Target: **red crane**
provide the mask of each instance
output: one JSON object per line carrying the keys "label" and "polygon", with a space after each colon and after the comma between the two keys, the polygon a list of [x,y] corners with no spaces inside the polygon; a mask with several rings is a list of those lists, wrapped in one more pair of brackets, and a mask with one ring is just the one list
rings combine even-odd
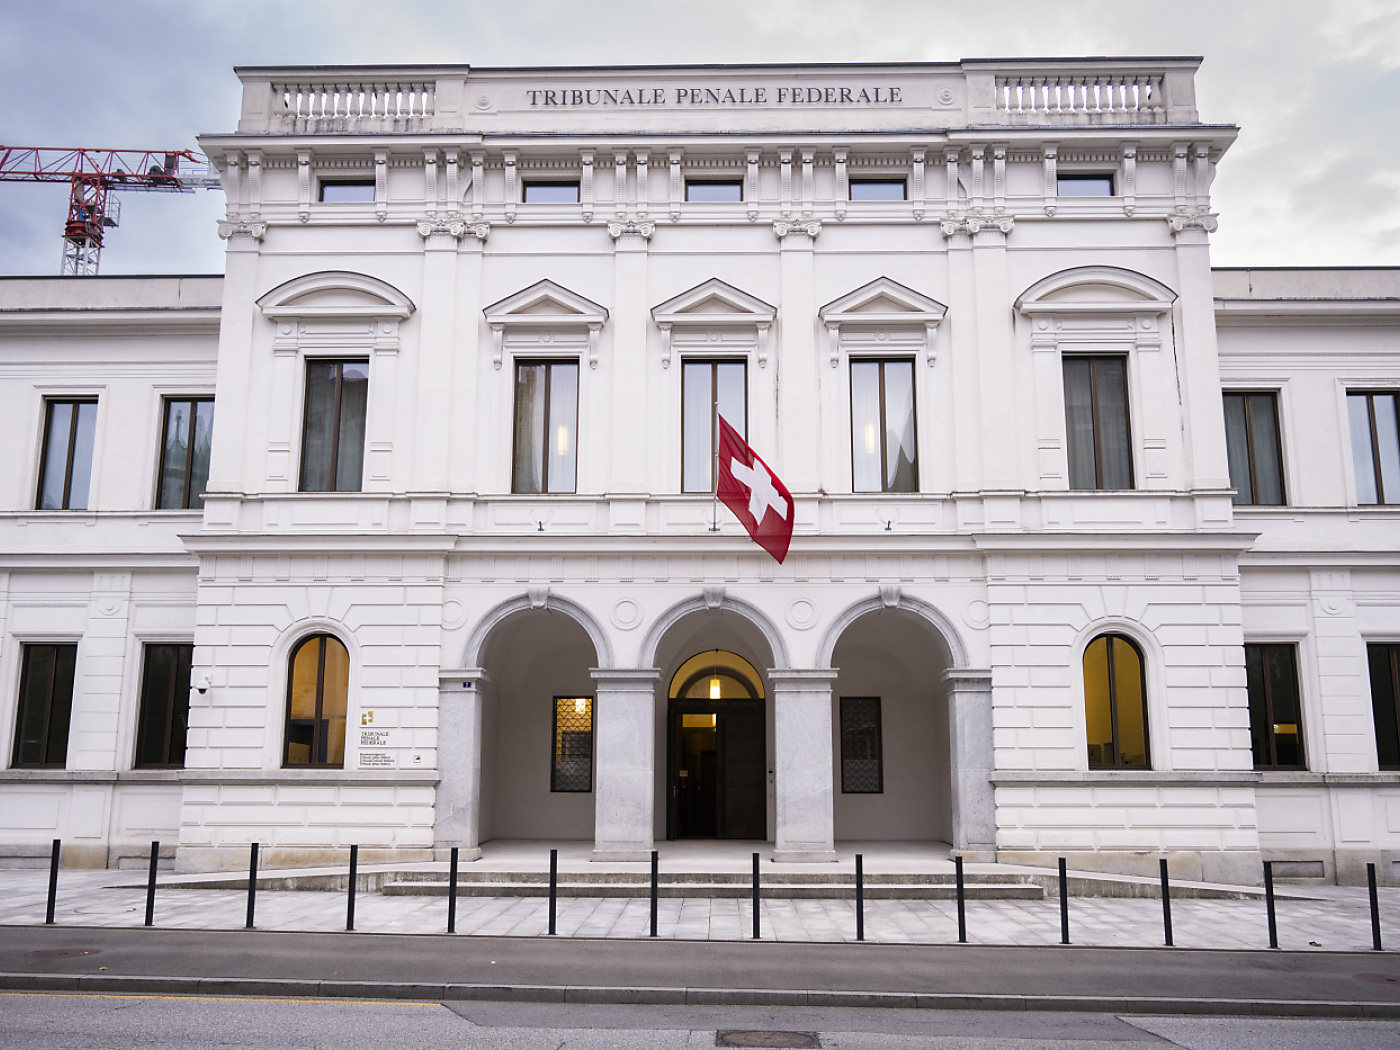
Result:
{"label": "red crane", "polygon": [[63,234],[62,275],[97,275],[104,230],[119,225],[119,201],[112,195],[119,191],[190,193],[199,188],[219,188],[221,182],[203,155],[190,150],[166,151],[112,150],[14,147],[0,146],[0,181],[67,183],[71,186],[68,212]]}

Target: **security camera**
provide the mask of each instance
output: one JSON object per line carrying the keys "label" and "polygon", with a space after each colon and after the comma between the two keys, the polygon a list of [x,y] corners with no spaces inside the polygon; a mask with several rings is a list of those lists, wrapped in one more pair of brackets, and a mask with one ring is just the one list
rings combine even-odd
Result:
{"label": "security camera", "polygon": [[200,678],[196,686],[197,692],[201,695],[206,694],[211,684],[211,676],[207,671]]}

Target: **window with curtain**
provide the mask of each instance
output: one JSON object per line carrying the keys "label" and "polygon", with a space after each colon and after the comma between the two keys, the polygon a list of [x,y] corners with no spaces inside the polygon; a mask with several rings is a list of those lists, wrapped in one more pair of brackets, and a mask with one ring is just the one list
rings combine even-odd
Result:
{"label": "window with curtain", "polygon": [[214,403],[212,398],[180,398],[166,400],[156,509],[197,509],[203,507],[202,494],[206,487],[209,471]]}
{"label": "window with curtain", "polygon": [[1358,504],[1400,504],[1400,415],[1400,396],[1393,392],[1348,392],[1347,399],[1350,435]]}
{"label": "window with curtain", "polygon": [[851,362],[851,393],[853,490],[857,492],[914,492],[918,489],[913,362],[908,360],[862,361]]}
{"label": "window with curtain", "polygon": [[718,417],[722,415],[741,437],[747,440],[747,410],[746,363],[742,361],[720,361],[688,360],[683,363],[682,386],[682,492],[711,492],[714,484],[714,463],[718,445]]}
{"label": "window with curtain", "polygon": [[369,362],[364,360],[334,360],[314,359],[307,362],[307,373],[300,490],[304,492],[361,491],[365,439]]}
{"label": "window with curtain", "polygon": [[303,639],[294,650],[290,660],[284,766],[343,766],[344,760],[349,674],[349,655],[344,645],[332,635],[320,634]]}
{"label": "window with curtain", "polygon": [[1142,653],[1135,643],[1123,635],[1110,633],[1097,636],[1086,648],[1083,660],[1088,755],[1090,768],[1136,767],[1150,768],[1147,719],[1145,671]]}
{"label": "window with curtain", "polygon": [[576,491],[578,387],[578,362],[530,362],[517,364],[516,381],[512,491],[516,493],[572,493]]}
{"label": "window with curtain", "polygon": [[1064,356],[1063,368],[1070,489],[1078,490],[1125,490],[1133,488],[1132,452],[1127,389],[1127,359],[1124,355]]}
{"label": "window with curtain", "polygon": [[144,647],[144,660],[135,761],[137,767],[183,767],[186,744],[193,645],[187,644],[149,644]]}
{"label": "window with curtain", "polygon": [[77,646],[73,644],[25,644],[23,649],[16,731],[12,765],[16,767],[65,767],[74,688]]}
{"label": "window with curtain", "polygon": [[1273,393],[1231,393],[1223,395],[1226,429],[1228,465],[1232,487],[1236,490],[1233,500],[1234,505],[1283,505],[1285,501],[1276,397]]}
{"label": "window with curtain", "polygon": [[88,510],[97,410],[96,400],[50,400],[46,402],[45,432],[36,506],[40,510]]}

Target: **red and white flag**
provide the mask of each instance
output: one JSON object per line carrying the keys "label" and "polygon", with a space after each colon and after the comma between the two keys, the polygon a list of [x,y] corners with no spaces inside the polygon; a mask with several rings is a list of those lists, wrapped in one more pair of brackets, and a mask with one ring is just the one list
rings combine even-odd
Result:
{"label": "red and white flag", "polygon": [[721,415],[719,422],[717,497],[732,511],[755,541],[781,564],[785,559],[793,532],[794,504],[790,492],[765,463]]}

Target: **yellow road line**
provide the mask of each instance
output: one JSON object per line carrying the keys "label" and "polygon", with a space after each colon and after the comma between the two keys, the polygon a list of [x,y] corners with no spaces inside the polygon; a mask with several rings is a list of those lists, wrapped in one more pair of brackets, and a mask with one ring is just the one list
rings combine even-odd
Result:
{"label": "yellow road line", "polygon": [[266,1003],[290,1002],[353,1005],[384,1005],[441,1006],[437,1000],[363,1000],[332,998],[312,999],[292,996],[286,997],[208,996],[148,993],[135,993],[57,992],[0,991],[0,997],[43,997],[121,999],[161,999],[191,1001]]}

